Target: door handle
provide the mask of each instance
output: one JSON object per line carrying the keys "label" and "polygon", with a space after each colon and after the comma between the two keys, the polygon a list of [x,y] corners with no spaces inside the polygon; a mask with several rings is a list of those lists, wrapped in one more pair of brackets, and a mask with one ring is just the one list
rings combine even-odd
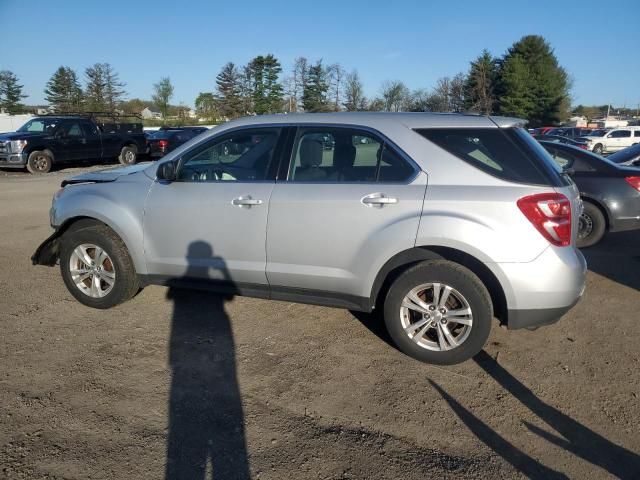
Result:
{"label": "door handle", "polygon": [[245,207],[249,207],[262,204],[263,202],[264,201],[258,199],[254,199],[250,196],[243,196],[235,198],[231,202],[231,204],[235,206]]}
{"label": "door handle", "polygon": [[398,199],[394,197],[387,196],[381,193],[374,193],[365,196],[361,199],[361,203],[367,206],[374,207],[382,207],[385,205],[394,204],[398,204]]}

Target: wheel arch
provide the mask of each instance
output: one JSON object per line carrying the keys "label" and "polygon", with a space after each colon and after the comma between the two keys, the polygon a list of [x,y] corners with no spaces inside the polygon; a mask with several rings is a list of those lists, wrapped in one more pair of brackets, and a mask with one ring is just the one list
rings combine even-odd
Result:
{"label": "wheel arch", "polygon": [[373,283],[370,300],[372,308],[379,308],[391,284],[401,273],[411,266],[422,261],[439,259],[452,261],[466,267],[479,277],[489,292],[492,302],[495,317],[503,323],[507,323],[508,311],[507,302],[504,290],[500,282],[493,272],[480,260],[470,254],[454,248],[441,246],[430,245],[414,247],[398,253],[389,259],[379,271]]}

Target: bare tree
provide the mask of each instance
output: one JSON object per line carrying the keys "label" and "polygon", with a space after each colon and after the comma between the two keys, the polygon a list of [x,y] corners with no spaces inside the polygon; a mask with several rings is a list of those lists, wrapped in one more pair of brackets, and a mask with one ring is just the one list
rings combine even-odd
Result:
{"label": "bare tree", "polygon": [[358,111],[366,109],[366,99],[363,92],[363,85],[356,70],[354,70],[345,76],[344,97],[344,106],[347,111]]}
{"label": "bare tree", "polygon": [[465,101],[465,92],[466,76],[462,73],[458,73],[451,79],[450,84],[450,107],[452,111],[456,112],[460,112],[464,111]]}
{"label": "bare tree", "polygon": [[343,95],[343,82],[345,74],[343,67],[340,64],[336,63],[331,65],[327,68],[329,88],[329,96],[333,103],[333,109],[338,112],[341,108]]}
{"label": "bare tree", "polygon": [[305,87],[308,82],[309,63],[306,57],[297,57],[294,62],[291,78],[291,83],[292,111],[298,111],[302,110],[302,99]]}
{"label": "bare tree", "polygon": [[385,81],[382,86],[382,90],[381,94],[384,102],[384,109],[387,111],[399,112],[407,107],[407,103],[409,96],[409,91],[402,81],[394,80],[396,81]]}

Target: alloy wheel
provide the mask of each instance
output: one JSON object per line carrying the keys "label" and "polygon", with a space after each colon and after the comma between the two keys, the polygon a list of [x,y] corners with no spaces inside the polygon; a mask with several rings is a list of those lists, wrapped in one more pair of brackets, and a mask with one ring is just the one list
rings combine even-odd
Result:
{"label": "alloy wheel", "polygon": [[407,293],[402,302],[400,310],[400,318],[403,329],[410,339],[422,348],[434,351],[442,351],[451,350],[460,346],[469,337],[473,324],[473,315],[469,303],[463,295],[452,287],[443,283],[429,283],[417,286]]}
{"label": "alloy wheel", "polygon": [[109,294],[115,285],[116,275],[113,262],[105,250],[98,246],[93,244],[81,244],[76,247],[71,254],[69,261],[69,270],[73,281],[77,288],[83,293],[93,298],[101,298]]}

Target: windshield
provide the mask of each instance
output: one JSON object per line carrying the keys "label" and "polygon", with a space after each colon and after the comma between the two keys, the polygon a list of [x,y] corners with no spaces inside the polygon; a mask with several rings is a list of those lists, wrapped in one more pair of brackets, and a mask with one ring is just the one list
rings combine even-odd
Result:
{"label": "windshield", "polygon": [[52,133],[55,129],[60,123],[60,119],[43,119],[37,118],[29,121],[17,130],[17,132],[27,132],[48,133]]}
{"label": "windshield", "polygon": [[635,145],[615,153],[607,157],[607,161],[608,160],[617,164],[623,163],[640,159],[640,144]]}
{"label": "windshield", "polygon": [[598,130],[593,130],[592,132],[588,134],[588,136],[601,137],[605,135],[609,131],[605,129],[596,129]]}

